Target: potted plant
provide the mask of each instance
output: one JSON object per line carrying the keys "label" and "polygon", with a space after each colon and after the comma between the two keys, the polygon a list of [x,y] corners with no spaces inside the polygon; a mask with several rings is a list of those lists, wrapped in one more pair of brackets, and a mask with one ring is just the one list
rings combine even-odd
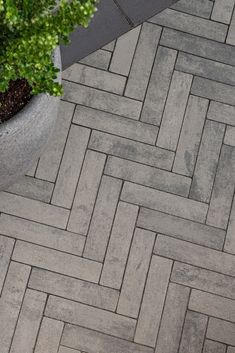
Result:
{"label": "potted plant", "polygon": [[96,0],[0,0],[0,189],[4,189],[19,177],[27,172],[40,155],[51,135],[56,118],[60,100],[59,96],[62,94],[60,53],[59,44],[68,42],[68,37],[71,31],[78,25],[87,26],[95,11]]}

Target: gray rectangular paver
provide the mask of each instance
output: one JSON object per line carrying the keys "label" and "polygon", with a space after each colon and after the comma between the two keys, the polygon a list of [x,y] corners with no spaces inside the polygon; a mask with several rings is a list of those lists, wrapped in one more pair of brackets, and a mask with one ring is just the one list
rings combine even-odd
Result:
{"label": "gray rectangular paver", "polygon": [[138,141],[150,144],[155,144],[158,132],[158,127],[154,127],[132,119],[128,119],[120,116],[86,107],[82,106],[77,106],[73,120],[74,123],[94,129],[106,132],[112,134],[117,135],[128,138]]}
{"label": "gray rectangular paver", "polygon": [[123,281],[121,292],[117,309],[117,312],[126,316],[137,318],[139,311],[142,297],[144,289],[145,280],[148,272],[149,265],[151,258],[153,247],[155,239],[155,233],[137,228],[135,232],[131,248]]}
{"label": "gray rectangular paver", "polygon": [[114,40],[108,43],[102,47],[102,50],[104,50],[112,52],[114,50],[116,42],[116,40]]}
{"label": "gray rectangular paver", "polygon": [[182,338],[179,350],[179,353],[197,353],[202,351],[203,347],[205,333],[206,331],[208,318],[205,315],[195,312],[188,311],[186,315],[185,321]]}
{"label": "gray rectangular paver", "polygon": [[42,321],[40,330],[35,349],[35,353],[57,353],[58,351],[60,341],[63,330],[64,324],[60,321],[55,320],[45,317],[44,317]]}
{"label": "gray rectangular paver", "polygon": [[225,231],[220,229],[216,228],[177,217],[165,214],[160,212],[147,209],[141,207],[137,223],[139,227],[151,230],[160,233],[175,237],[183,240],[192,242],[201,245],[220,250],[222,250],[225,237]]}
{"label": "gray rectangular paver", "polygon": [[26,176],[34,177],[35,175],[38,164],[38,160],[37,160],[26,174]]}
{"label": "gray rectangular paver", "polygon": [[80,351],[69,348],[64,346],[60,346],[58,353],[81,353]]}
{"label": "gray rectangular paver", "polygon": [[226,237],[224,248],[224,250],[235,255],[235,236],[234,238],[235,230],[235,197],[233,203],[233,204],[230,216]]}
{"label": "gray rectangular paver", "polygon": [[70,102],[87,106],[93,108],[99,109],[119,115],[138,120],[139,118],[142,106],[142,103],[139,101],[107,92],[98,90],[97,89],[81,85],[67,81],[63,81],[64,90],[64,94],[63,99]]}
{"label": "gray rectangular paver", "polygon": [[[5,277],[7,273],[9,264],[10,264],[11,255],[12,253],[15,241],[12,239],[10,239],[1,235],[0,236],[0,270],[1,268],[0,275],[0,294],[4,283]],[[0,222],[1,220],[3,215],[0,216]],[[0,230],[0,234],[2,234],[2,233]]]}
{"label": "gray rectangular paver", "polygon": [[133,58],[138,40],[141,27],[139,26],[135,28],[126,33],[117,39],[115,48],[113,54],[110,66],[110,71],[113,72],[123,75],[128,76],[129,74]]}
{"label": "gray rectangular paver", "polygon": [[107,335],[84,328],[77,326],[70,325],[66,325],[62,339],[62,344],[70,347],[91,353],[95,353],[99,352],[106,353],[142,353],[153,353],[153,349],[145,346],[139,345],[129,341]]}
{"label": "gray rectangular paver", "polygon": [[124,185],[121,196],[121,200],[128,202],[141,206],[157,210],[158,211],[169,213],[169,214],[200,222],[204,222],[207,213],[208,205],[198,202],[179,196],[171,194],[129,182],[125,182]]}
{"label": "gray rectangular paver", "polygon": [[95,150],[108,154],[134,161],[160,168],[170,170],[173,164],[174,152],[166,150],[153,146],[112,135],[96,131],[93,131],[90,139],[89,148]]}
{"label": "gray rectangular paver", "polygon": [[103,176],[100,187],[95,206],[86,244],[84,251],[84,256],[98,261],[103,262],[111,230],[112,225],[116,210],[121,189],[122,183],[121,181],[107,176]]}
{"label": "gray rectangular paver", "polygon": [[173,172],[189,176],[192,176],[193,174],[199,147],[201,139],[201,136],[204,124],[208,106],[208,100],[203,99],[198,97],[190,96],[187,107],[185,117],[182,128],[176,153],[176,155],[173,167]]}
{"label": "gray rectangular paver", "polygon": [[226,43],[231,45],[235,45],[235,16],[234,11],[232,17],[232,18],[228,32],[227,39],[226,38]]}
{"label": "gray rectangular paver", "polygon": [[85,57],[84,59],[80,60],[80,63],[90,66],[105,70],[107,70],[109,66],[111,58],[111,53],[105,50],[99,49],[98,50]]}
{"label": "gray rectangular paver", "polygon": [[[152,67],[154,60],[155,54],[162,30],[161,27],[148,23],[144,23],[141,30],[134,58],[127,83],[125,91],[125,95],[134,99],[143,100],[145,95]],[[148,55],[145,54],[148,53]]]}
{"label": "gray rectangular paver", "polygon": [[58,115],[57,122],[55,125],[55,129],[53,135],[49,144],[43,154],[40,158],[39,163],[37,168],[36,177],[40,179],[49,180],[47,181],[55,182],[63,152],[70,125],[74,111],[75,105],[71,103],[62,101],[60,103],[60,109]]}
{"label": "gray rectangular paver", "polygon": [[235,328],[235,324],[222,320],[215,318],[210,318],[207,333],[207,337],[213,340],[215,340],[224,343],[228,345],[235,345],[235,334],[234,336]]}
{"label": "gray rectangular paver", "polygon": [[169,88],[173,72],[177,54],[177,51],[167,48],[159,46],[156,56],[147,92],[141,116],[141,121],[159,126],[161,122],[162,117]]}
{"label": "gray rectangular paver", "polygon": [[50,296],[45,311],[45,315],[52,318],[73,324],[78,325],[108,334],[116,336],[122,338],[131,340],[134,335],[136,321],[133,319],[110,312],[94,307],[82,304],[61,298],[52,296]]}
{"label": "gray rectangular paver", "polygon": [[115,311],[119,295],[118,291],[110,288],[103,287],[99,285],[92,283],[76,279],[63,275],[56,273],[51,272],[41,269],[33,269],[30,278],[28,287],[33,289],[58,296],[101,308],[112,311]]}
{"label": "gray rectangular paver", "polygon": [[142,344],[149,345],[155,347],[157,337],[158,333],[167,291],[172,265],[172,261],[155,256],[153,256],[152,259],[144,293],[143,299],[140,312],[137,326],[135,336],[135,342]]}
{"label": "gray rectangular paver", "polygon": [[46,293],[42,293],[28,289],[27,289],[25,294],[16,328],[11,346],[10,353],[18,353],[33,352],[37,337],[47,297]]}
{"label": "gray rectangular paver", "polygon": [[81,255],[82,253],[85,242],[85,238],[83,236],[45,225],[23,219],[9,215],[2,214],[0,218],[0,234],[3,234],[7,236],[26,241],[58,250],[66,252],[77,255]]}
{"label": "gray rectangular paver", "polygon": [[182,124],[187,103],[192,81],[192,75],[176,71],[174,71],[165,108],[159,133],[157,141],[157,146],[168,149],[174,151],[176,150]]}
{"label": "gray rectangular paver", "polygon": [[63,157],[56,182],[53,194],[52,200],[52,204],[67,208],[71,208],[75,191],[76,189],[78,179],[81,171],[86,149],[90,135],[90,130],[83,127],[72,125],[70,130]]}
{"label": "gray rectangular paver", "polygon": [[218,21],[223,23],[230,24],[232,14],[234,6],[234,0],[215,0],[215,2],[211,16],[211,19],[214,21]]}
{"label": "gray rectangular paver", "polygon": [[235,304],[234,300],[233,300],[212,294],[204,292],[205,291],[192,290],[192,291],[189,303],[189,309],[195,311],[202,313],[208,316],[211,316],[226,320],[228,321],[235,322]]}
{"label": "gray rectangular paver", "polygon": [[187,177],[159,169],[123,159],[117,157],[109,156],[106,165],[105,170],[105,174],[122,179],[128,181],[140,184],[179,195],[187,197],[188,195],[191,184],[191,179]]}
{"label": "gray rectangular paver", "polygon": [[224,135],[225,127],[223,124],[217,122],[211,121],[206,121],[198,156],[190,192],[190,197],[196,200],[209,203],[211,194],[216,173],[216,170],[218,162]]}
{"label": "gray rectangular paver", "polygon": [[235,178],[234,180],[235,172],[235,148],[231,146],[223,146],[221,152],[220,158],[212,194],[206,223],[213,226],[220,228],[226,229],[230,213],[235,185]]}
{"label": "gray rectangular paver", "polygon": [[66,226],[69,214],[69,211],[63,208],[48,204],[35,200],[30,199],[4,192],[0,192],[0,212],[1,212],[24,218],[41,223],[53,226],[60,228],[65,228]]}
{"label": "gray rectangular paver", "polygon": [[235,147],[235,127],[231,126],[227,126],[225,135],[224,139],[224,143],[231,146]]}
{"label": "gray rectangular paver", "polygon": [[206,37],[206,38],[222,42],[225,40],[227,32],[227,25],[217,22],[210,21],[210,20],[198,17],[171,9],[166,9],[150,19],[150,21],[161,26],[169,27],[188,33],[196,35],[200,37]]}
{"label": "gray rectangular paver", "polygon": [[22,177],[15,183],[7,189],[8,192],[19,195],[29,198],[44,202],[45,203],[49,203],[51,198],[54,186],[54,184],[50,182],[34,178],[27,176],[23,176],[25,177]]}
{"label": "gray rectangular paver", "polygon": [[116,40],[114,40],[108,43],[104,46],[103,45],[102,49],[105,50],[112,52],[114,50],[116,42]]}
{"label": "gray rectangular paver", "polygon": [[37,267],[49,270],[77,278],[86,280],[92,282],[98,282],[101,270],[101,265],[96,262],[76,256],[60,252],[52,249],[48,249],[44,247],[20,241],[17,241],[13,254],[12,258],[16,261],[25,263],[35,267]]}
{"label": "gray rectangular paver", "polygon": [[193,81],[191,92],[192,94],[196,95],[213,100],[228,104],[235,105],[235,87],[222,83],[214,81],[199,77],[195,77]]}
{"label": "gray rectangular paver", "polygon": [[185,287],[172,283],[170,283],[166,299],[165,306],[163,313],[162,320],[157,342],[155,353],[173,353],[177,352],[180,342],[181,335],[187,308],[188,300],[190,292],[189,288]]}
{"label": "gray rectangular paver", "polygon": [[63,71],[63,79],[99,89],[102,90],[117,94],[122,95],[125,87],[126,82],[126,78],[122,76],[109,72],[95,68],[76,63]]}
{"label": "gray rectangular paver", "polygon": [[106,156],[103,154],[88,150],[86,154],[81,174],[75,195],[67,228],[68,230],[85,235],[87,234],[93,211],[104,167],[106,159]]}
{"label": "gray rectangular paver", "polygon": [[182,285],[216,294],[222,296],[235,300],[235,278],[204,269],[197,267],[178,262],[175,262],[172,273],[171,280],[172,281]]}
{"label": "gray rectangular paver", "polygon": [[[223,343],[216,342],[206,339],[205,341],[203,353],[226,353],[226,349],[226,345],[222,344]],[[227,352],[228,353],[229,353],[229,351]],[[230,353],[232,353],[231,351]]]}
{"label": "gray rectangular paver", "polygon": [[199,266],[206,269],[231,276],[235,277],[235,256],[228,254],[222,252],[197,245],[170,237],[162,235],[158,235],[154,249],[154,253],[160,256],[162,256],[178,261],[184,262],[195,266]]}
{"label": "gray rectangular paver", "polygon": [[117,289],[121,288],[124,273],[127,260],[136,222],[138,211],[138,206],[128,204],[121,202],[118,205],[114,222],[111,235],[108,246],[101,277],[100,284]]}
{"label": "gray rectangular paver", "polygon": [[208,112],[208,118],[212,120],[227,124],[234,126],[235,126],[235,107],[230,105],[228,105],[218,102],[212,101],[210,104]]}
{"label": "gray rectangular paver", "polygon": [[231,46],[204,38],[171,29],[165,28],[162,35],[161,39],[160,44],[171,48],[193,54],[199,56],[214,60],[221,62],[225,64],[235,65],[235,47]]}
{"label": "gray rectangular paver", "polygon": [[1,353],[8,353],[10,348],[12,337],[14,333],[15,328],[20,310],[23,298],[26,288],[30,272],[30,267],[22,264],[11,262],[8,273],[0,300],[0,335],[1,349]]}
{"label": "gray rectangular paver", "polygon": [[228,347],[227,353],[235,353],[235,347]]}
{"label": "gray rectangular paver", "polygon": [[197,16],[208,18],[210,17],[213,6],[213,2],[209,0],[180,0],[171,6],[173,9],[187,13]]}
{"label": "gray rectangular paver", "polygon": [[231,85],[235,85],[235,75],[234,66],[232,66],[225,64],[212,60],[185,53],[180,52],[176,64],[176,70],[182,71],[188,73],[206,78]]}

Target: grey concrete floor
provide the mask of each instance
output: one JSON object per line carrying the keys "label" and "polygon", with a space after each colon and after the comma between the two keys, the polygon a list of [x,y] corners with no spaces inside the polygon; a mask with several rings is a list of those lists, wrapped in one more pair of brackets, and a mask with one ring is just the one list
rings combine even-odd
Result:
{"label": "grey concrete floor", "polygon": [[53,140],[47,150],[27,176],[0,195],[0,353],[235,353],[235,347],[235,45],[235,18],[233,14],[234,0],[180,0],[172,9],[168,9],[63,72],[65,91]]}

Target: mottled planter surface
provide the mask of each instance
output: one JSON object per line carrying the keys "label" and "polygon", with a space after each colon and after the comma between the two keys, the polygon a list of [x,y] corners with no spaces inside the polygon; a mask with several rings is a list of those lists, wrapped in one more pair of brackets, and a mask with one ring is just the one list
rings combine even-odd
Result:
{"label": "mottled planter surface", "polygon": [[[20,176],[26,173],[28,170],[41,154],[53,130],[54,124],[57,117],[58,110],[60,99],[57,97],[52,97],[46,94],[42,94],[32,98],[28,104],[14,117],[6,122],[0,125],[0,189],[5,188],[14,182]],[[61,67],[60,52],[57,48],[55,55],[55,62],[58,67]]]}

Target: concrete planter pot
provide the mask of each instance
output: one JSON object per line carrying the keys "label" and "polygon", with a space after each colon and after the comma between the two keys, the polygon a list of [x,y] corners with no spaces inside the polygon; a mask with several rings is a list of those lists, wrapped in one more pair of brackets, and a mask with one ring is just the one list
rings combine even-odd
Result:
{"label": "concrete planter pot", "polygon": [[[60,100],[60,97],[52,97],[46,94],[40,94],[40,95],[33,97],[27,105],[17,114],[12,118],[0,125],[0,190],[5,189],[17,180],[21,176],[27,172],[40,156],[52,134],[55,122],[57,117]],[[54,55],[54,61],[57,67],[61,69],[60,49],[57,48]],[[59,75],[58,80],[61,80],[61,75]]]}

